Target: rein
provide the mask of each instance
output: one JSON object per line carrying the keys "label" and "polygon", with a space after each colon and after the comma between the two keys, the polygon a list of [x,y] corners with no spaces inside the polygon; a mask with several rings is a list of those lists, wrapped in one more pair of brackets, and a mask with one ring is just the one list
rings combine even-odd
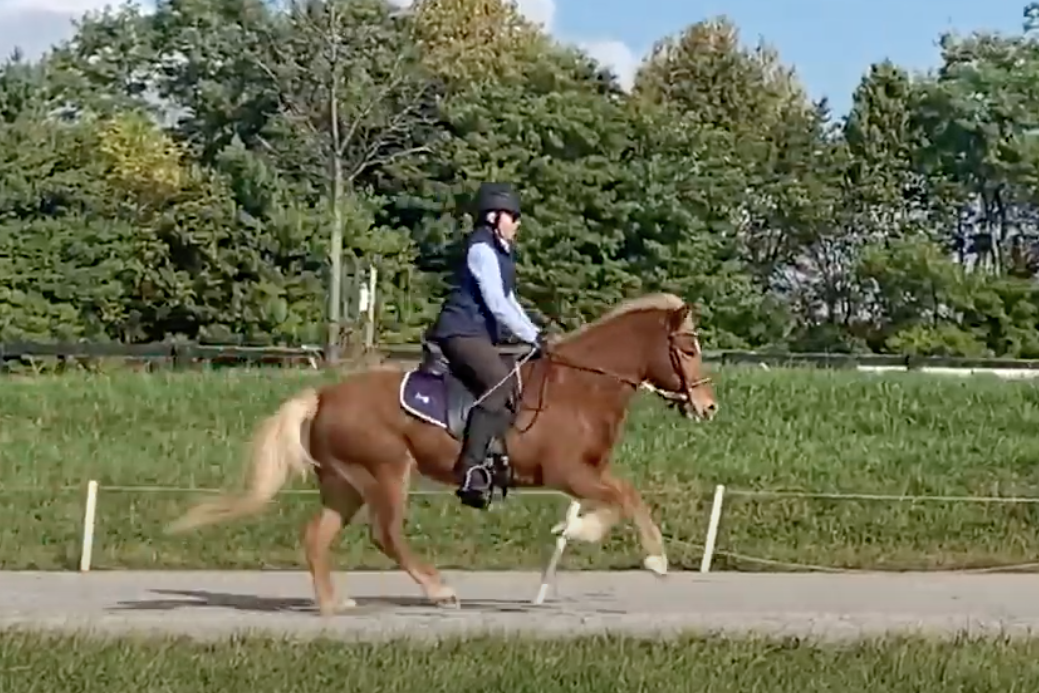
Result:
{"label": "rein", "polygon": [[538,389],[537,406],[530,408],[535,413],[529,424],[519,432],[524,433],[533,427],[540,413],[548,408],[543,405],[547,389],[548,379],[548,369],[552,364],[608,377],[635,389],[644,388],[668,402],[670,408],[692,401],[692,389],[711,382],[711,377],[703,377],[690,382],[680,364],[680,351],[674,342],[675,334],[669,337],[669,357],[674,368],[679,377],[682,387],[682,391],[671,391],[659,388],[643,381],[630,378],[599,367],[582,365],[563,358],[547,350],[543,352],[540,361],[545,363],[546,371]]}

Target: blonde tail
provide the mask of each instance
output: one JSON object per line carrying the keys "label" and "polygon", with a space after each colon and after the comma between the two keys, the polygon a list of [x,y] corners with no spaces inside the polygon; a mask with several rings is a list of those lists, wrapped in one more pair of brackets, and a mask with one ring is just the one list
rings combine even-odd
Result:
{"label": "blonde tail", "polygon": [[290,470],[305,476],[316,462],[311,458],[304,441],[310,420],[315,416],[319,403],[318,390],[309,388],[283,403],[276,412],[260,424],[253,437],[247,492],[243,495],[227,494],[198,504],[168,526],[166,532],[170,534],[182,533],[202,526],[259,513],[287,482]]}

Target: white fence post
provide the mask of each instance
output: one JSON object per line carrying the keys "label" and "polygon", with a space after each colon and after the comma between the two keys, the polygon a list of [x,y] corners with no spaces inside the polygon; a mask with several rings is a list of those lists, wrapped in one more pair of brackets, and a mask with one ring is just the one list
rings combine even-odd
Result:
{"label": "white fence post", "polygon": [[85,506],[81,546],[80,567],[80,572],[89,572],[91,565],[92,553],[95,525],[98,484],[96,480],[89,480],[87,487],[87,493]]}
{"label": "white fence post", "polygon": [[700,569],[700,573],[709,573],[712,562],[723,505],[725,489],[724,485],[718,484],[715,489],[708,526]]}

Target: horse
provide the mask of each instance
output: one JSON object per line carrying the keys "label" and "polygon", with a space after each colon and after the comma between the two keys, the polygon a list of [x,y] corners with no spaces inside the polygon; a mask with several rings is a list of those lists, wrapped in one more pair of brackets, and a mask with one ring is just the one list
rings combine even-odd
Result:
{"label": "horse", "polygon": [[[261,512],[295,472],[316,477],[322,507],[301,532],[305,555],[319,613],[326,617],[356,606],[349,597],[338,602],[332,579],[330,545],[365,505],[369,509],[371,541],[419,585],[431,603],[457,609],[460,600],[435,567],[415,557],[402,533],[412,471],[441,484],[456,484],[453,468],[459,452],[466,413],[477,399],[451,372],[441,356],[426,350],[424,362],[409,370],[382,364],[352,373],[333,385],[305,389],[282,403],[253,433],[246,491],[242,495],[228,494],[199,503],[166,528],[172,534]],[[517,363],[519,407],[500,447],[507,452],[507,486],[549,488],[565,493],[589,509],[564,528],[568,539],[598,543],[621,518],[634,521],[644,555],[643,567],[662,577],[668,572],[662,534],[634,485],[610,472],[610,458],[635,393],[643,387],[657,394],[687,420],[710,420],[718,410],[711,379],[703,374],[702,354],[692,307],[674,294],[658,293],[627,300],[600,317],[553,341],[540,357]]]}

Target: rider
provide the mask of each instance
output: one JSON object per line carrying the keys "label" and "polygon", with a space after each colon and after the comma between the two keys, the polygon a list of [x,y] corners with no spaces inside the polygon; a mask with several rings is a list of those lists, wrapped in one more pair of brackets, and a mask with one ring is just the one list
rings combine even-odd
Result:
{"label": "rider", "polygon": [[451,368],[482,401],[471,409],[461,454],[454,469],[461,482],[456,494],[465,505],[477,508],[487,507],[492,479],[486,465],[487,451],[492,439],[504,435],[511,421],[509,407],[517,383],[495,348],[506,339],[506,330],[521,340],[540,348],[542,336],[515,297],[515,266],[512,247],[520,222],[520,200],[510,185],[502,183],[482,183],[477,193],[475,227],[465,241],[465,261],[457,268],[455,285],[446,298],[428,338],[439,345]]}

